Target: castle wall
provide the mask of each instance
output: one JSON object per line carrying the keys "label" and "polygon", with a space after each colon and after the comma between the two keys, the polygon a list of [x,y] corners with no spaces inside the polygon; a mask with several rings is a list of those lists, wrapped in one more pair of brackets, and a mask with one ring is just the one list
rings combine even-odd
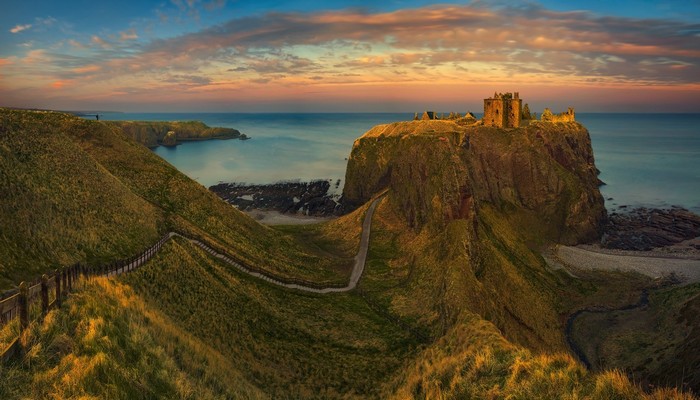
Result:
{"label": "castle wall", "polygon": [[554,114],[548,109],[550,108],[545,108],[545,111],[542,113],[541,120],[545,122],[575,122],[575,112],[573,107],[569,107],[567,111],[562,113]]}
{"label": "castle wall", "polygon": [[521,118],[522,100],[518,98],[513,99],[505,101],[507,105],[506,110],[507,119],[503,126],[508,127],[519,127],[521,122]]}
{"label": "castle wall", "polygon": [[504,105],[504,100],[499,98],[494,99],[484,99],[484,111],[483,122],[485,126],[492,126],[503,127],[507,118]]}

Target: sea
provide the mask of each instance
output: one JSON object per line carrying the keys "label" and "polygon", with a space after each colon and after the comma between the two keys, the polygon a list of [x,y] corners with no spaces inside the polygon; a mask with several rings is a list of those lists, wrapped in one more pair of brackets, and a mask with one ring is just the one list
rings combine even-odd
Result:
{"label": "sea", "polygon": [[[183,172],[206,187],[222,182],[264,184],[282,181],[307,181],[321,179],[333,181],[332,190],[342,191],[347,162],[354,140],[375,125],[413,119],[413,113],[276,113],[272,114],[256,113],[101,113],[102,120],[144,120],[153,121],[198,120],[209,125],[234,128],[249,136],[250,140],[216,140],[185,143],[176,147],[157,147],[154,152]],[[590,132],[596,165],[601,172],[599,178],[606,184],[600,188],[607,208],[612,212],[638,207],[668,208],[678,206],[700,214],[700,114],[653,114],[577,113],[576,117]],[[342,181],[336,190],[336,180]]]}

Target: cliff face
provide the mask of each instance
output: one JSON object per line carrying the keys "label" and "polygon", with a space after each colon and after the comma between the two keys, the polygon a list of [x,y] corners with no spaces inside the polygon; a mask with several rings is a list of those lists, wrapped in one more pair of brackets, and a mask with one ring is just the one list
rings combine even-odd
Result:
{"label": "cliff face", "polygon": [[184,141],[218,139],[237,139],[246,140],[247,136],[232,128],[210,127],[203,123],[198,121],[162,122],[136,121],[109,121],[105,124],[118,127],[130,138],[149,147],[156,147],[160,145],[172,146]]}
{"label": "cliff face", "polygon": [[343,200],[348,208],[364,203],[374,195],[388,188],[387,197],[378,210],[372,226],[379,232],[373,242],[381,241],[382,235],[389,235],[397,257],[388,262],[391,273],[403,276],[392,289],[384,289],[371,293],[385,303],[392,304],[391,312],[411,320],[417,320],[422,328],[438,338],[468,313],[475,313],[496,325],[508,339],[533,349],[565,350],[557,305],[566,294],[568,277],[551,272],[537,250],[542,246],[553,241],[567,244],[587,241],[597,238],[605,213],[587,129],[577,123],[532,123],[526,127],[511,129],[477,126],[461,126],[449,121],[413,121],[376,126],[356,141],[348,162]]}
{"label": "cliff face", "polygon": [[605,213],[603,200],[598,189],[598,180],[588,131],[578,123],[533,123],[526,127],[507,130],[482,126],[464,127],[449,121],[410,121],[377,126],[355,141],[348,163],[343,200],[350,209],[364,203],[381,190],[389,187],[392,204],[410,226],[418,230],[427,227],[438,230],[454,219],[468,219],[477,224],[480,206],[487,204],[508,215],[512,223],[530,232],[536,241],[555,241],[569,244],[597,239]]}

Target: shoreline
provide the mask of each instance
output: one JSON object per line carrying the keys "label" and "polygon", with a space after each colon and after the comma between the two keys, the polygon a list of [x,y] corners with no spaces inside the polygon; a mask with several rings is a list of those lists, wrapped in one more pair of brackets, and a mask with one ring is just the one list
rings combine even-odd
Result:
{"label": "shoreline", "polygon": [[573,273],[569,268],[587,270],[598,270],[632,272],[640,273],[654,279],[666,277],[674,274],[681,279],[680,285],[685,285],[700,282],[700,257],[695,255],[691,258],[683,258],[662,256],[657,253],[648,254],[648,252],[627,251],[623,254],[597,251],[590,247],[557,245],[553,249],[553,254],[556,258],[568,272]]}

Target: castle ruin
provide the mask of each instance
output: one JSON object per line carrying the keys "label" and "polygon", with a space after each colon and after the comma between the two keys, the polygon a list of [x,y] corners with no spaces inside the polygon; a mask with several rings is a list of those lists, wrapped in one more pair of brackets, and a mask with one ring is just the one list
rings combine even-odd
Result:
{"label": "castle ruin", "polygon": [[[523,105],[518,92],[494,93],[494,96],[484,100],[484,112],[483,117],[479,123],[475,117],[471,112],[467,112],[463,117],[458,113],[450,112],[448,116],[444,113],[442,114],[432,111],[425,111],[422,115],[418,113],[414,113],[414,120],[451,120],[462,125],[472,125],[480,123],[485,126],[489,126],[501,128],[517,128],[521,126],[527,126],[533,121],[537,121],[537,113],[531,113],[528,103]],[[575,112],[573,107],[569,107],[567,111],[562,113],[554,114],[549,108],[545,108],[541,116],[540,121],[553,123],[560,122],[575,122]]]}
{"label": "castle ruin", "polygon": [[541,116],[541,121],[546,122],[571,122],[575,121],[575,112],[573,107],[569,107],[567,112],[557,113],[559,114],[553,114],[549,108],[545,108]]}
{"label": "castle ruin", "polygon": [[484,126],[507,127],[520,127],[521,118],[522,101],[519,97],[519,92],[513,93],[494,93],[493,97],[484,100],[484,111],[483,122]]}

